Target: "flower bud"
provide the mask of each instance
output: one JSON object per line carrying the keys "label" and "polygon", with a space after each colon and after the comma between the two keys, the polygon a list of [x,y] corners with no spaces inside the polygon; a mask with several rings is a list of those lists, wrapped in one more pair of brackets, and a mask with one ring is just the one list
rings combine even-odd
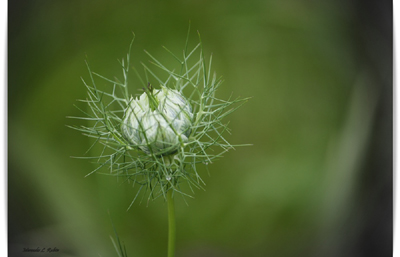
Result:
{"label": "flower bud", "polygon": [[138,98],[132,99],[129,105],[125,111],[125,115],[121,127],[122,133],[126,140],[134,146],[139,148],[144,152],[148,154],[152,153],[156,155],[166,155],[173,154],[179,147],[181,143],[187,142],[190,134],[193,115],[191,107],[189,103],[178,91],[164,87],[159,90],[152,89],[144,93]]}

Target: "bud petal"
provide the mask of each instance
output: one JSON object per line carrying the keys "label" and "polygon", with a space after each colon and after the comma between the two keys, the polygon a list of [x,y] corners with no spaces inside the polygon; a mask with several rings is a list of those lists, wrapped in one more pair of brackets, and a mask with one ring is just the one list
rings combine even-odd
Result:
{"label": "bud petal", "polygon": [[122,133],[128,142],[137,147],[147,154],[152,153],[156,155],[168,155],[174,153],[179,147],[181,143],[187,142],[191,131],[191,124],[193,116],[192,110],[189,103],[178,91],[164,87],[160,87],[162,89],[153,91],[155,99],[159,102],[157,107],[154,111],[150,106],[148,95],[144,93],[138,98],[132,99],[125,112],[124,122],[121,126]]}

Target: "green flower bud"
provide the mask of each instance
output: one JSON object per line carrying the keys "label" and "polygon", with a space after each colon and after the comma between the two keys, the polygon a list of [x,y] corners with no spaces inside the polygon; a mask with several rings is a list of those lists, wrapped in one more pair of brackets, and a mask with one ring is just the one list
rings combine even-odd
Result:
{"label": "green flower bud", "polygon": [[170,155],[177,151],[180,146],[187,141],[191,132],[192,120],[193,116],[192,109],[189,103],[178,91],[161,86],[161,90],[156,90],[151,88],[136,99],[131,99],[129,106],[125,109],[125,114],[121,128],[124,138],[135,147],[148,154],[152,153],[155,155]]}

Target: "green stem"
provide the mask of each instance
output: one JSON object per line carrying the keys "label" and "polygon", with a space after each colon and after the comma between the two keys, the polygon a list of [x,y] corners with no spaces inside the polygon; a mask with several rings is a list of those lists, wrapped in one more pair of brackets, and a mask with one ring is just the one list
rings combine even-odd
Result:
{"label": "green stem", "polygon": [[173,189],[169,189],[167,193],[168,211],[168,224],[169,228],[168,241],[168,257],[174,257],[175,255],[175,246],[176,230],[175,215],[174,204],[174,200],[172,196]]}

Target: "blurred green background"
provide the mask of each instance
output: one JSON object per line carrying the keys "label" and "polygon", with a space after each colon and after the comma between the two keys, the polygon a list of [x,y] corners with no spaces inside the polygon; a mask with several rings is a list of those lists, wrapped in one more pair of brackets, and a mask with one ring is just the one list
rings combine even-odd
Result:
{"label": "blurred green background", "polygon": [[221,99],[231,96],[252,97],[250,101],[226,119],[233,133],[227,137],[232,144],[251,143],[252,147],[243,147],[227,153],[222,159],[209,166],[210,177],[204,167],[198,167],[207,185],[205,191],[197,190],[193,199],[177,199],[177,257],[218,256],[391,256],[392,216],[392,18],[390,1],[314,1],[306,0],[194,1],[123,1],[20,0],[9,1],[8,52],[8,181],[9,256],[37,256],[31,253],[23,253],[23,248],[59,248],[52,256],[117,256],[109,237],[114,234],[110,216],[129,256],[166,256],[167,240],[167,206],[161,198],[148,204],[136,202],[128,212],[128,207],[136,193],[136,189],[113,178],[96,174],[84,178],[95,166],[87,161],[69,158],[83,155],[93,141],[66,127],[78,123],[65,117],[81,115],[73,105],[86,96],[81,78],[90,79],[84,61],[90,61],[91,69],[107,77],[123,77],[117,60],[125,57],[133,31],[136,35],[132,56],[132,65],[138,66],[149,59],[143,53],[144,48],[161,61],[167,62],[168,54],[162,49],[163,45],[180,55],[185,42],[189,19],[192,25],[191,44],[197,43],[196,29],[200,31],[207,56],[213,54],[214,69],[225,81],[218,93]]}

